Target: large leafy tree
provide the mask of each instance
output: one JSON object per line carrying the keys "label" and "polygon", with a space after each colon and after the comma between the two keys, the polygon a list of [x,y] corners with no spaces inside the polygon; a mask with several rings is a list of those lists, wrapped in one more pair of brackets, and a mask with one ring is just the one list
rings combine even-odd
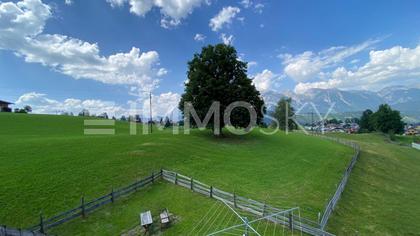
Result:
{"label": "large leafy tree", "polygon": [[370,132],[374,130],[374,128],[372,120],[373,111],[369,109],[368,109],[363,112],[361,117],[360,120],[360,131],[363,132]]}
{"label": "large leafy tree", "polygon": [[290,98],[282,97],[278,102],[272,115],[279,123],[279,128],[283,130],[285,130],[287,126],[288,130],[292,130],[297,128],[297,124],[291,119],[288,119],[293,116],[294,116],[295,112],[293,107],[292,106],[292,99]]}
{"label": "large leafy tree", "polygon": [[382,104],[381,106],[380,104],[378,111],[373,114],[371,118],[371,121],[377,131],[380,131],[384,133],[396,133],[398,134],[403,133],[404,129],[404,122],[403,122],[399,111],[395,110],[392,110],[390,106],[387,104]]}
{"label": "large leafy tree", "polygon": [[[236,50],[231,46],[223,44],[211,45],[202,48],[201,52],[194,55],[192,60],[188,62],[188,81],[185,85],[185,92],[182,96],[179,107],[185,117],[191,114],[184,114],[184,106],[185,102],[190,102],[196,111],[199,118],[203,120],[214,101],[220,102],[220,129],[225,126],[223,119],[225,110],[232,102],[243,101],[251,104],[257,114],[256,124],[261,124],[265,110],[263,100],[250,79],[247,76],[247,63],[238,59]],[[233,110],[230,117],[231,124],[235,127],[247,127],[250,122],[250,115],[247,109],[239,107]],[[214,127],[214,117],[209,121],[208,126]],[[195,124],[194,119],[190,119],[192,124]]]}

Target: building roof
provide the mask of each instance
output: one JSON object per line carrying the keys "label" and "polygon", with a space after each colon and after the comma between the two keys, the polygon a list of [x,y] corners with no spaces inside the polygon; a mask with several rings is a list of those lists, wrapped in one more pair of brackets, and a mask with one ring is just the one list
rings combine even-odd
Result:
{"label": "building roof", "polygon": [[0,100],[0,104],[4,104],[9,105],[14,103],[12,103],[8,102]]}

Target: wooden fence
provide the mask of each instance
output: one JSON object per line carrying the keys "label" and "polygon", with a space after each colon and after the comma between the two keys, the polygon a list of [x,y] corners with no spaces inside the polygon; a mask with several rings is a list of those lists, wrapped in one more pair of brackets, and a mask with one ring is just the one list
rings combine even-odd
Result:
{"label": "wooden fence", "polygon": [[[168,170],[162,170],[162,175],[163,179],[172,183],[189,189],[195,192],[200,193],[211,198],[222,201],[234,207],[258,216],[267,216],[287,209],[276,208],[261,202],[239,196],[234,193],[226,192],[212,186],[210,186],[194,179]],[[281,224],[294,230],[302,231],[308,234],[317,236],[322,235],[333,235],[321,229],[321,225],[311,220],[292,214],[287,216],[279,215],[268,218],[271,221],[275,223]]]}
{"label": "wooden fence", "polygon": [[152,183],[158,179],[162,177],[161,172],[153,173],[147,177],[141,180],[135,182],[125,187],[116,190],[112,190],[110,193],[90,201],[86,201],[82,196],[80,205],[74,208],[64,212],[58,214],[45,220],[41,214],[39,224],[33,226],[28,229],[30,231],[44,233],[51,228],[62,224],[78,217],[85,217],[89,213],[102,206],[109,203],[113,203],[117,199],[121,197],[132,193]]}
{"label": "wooden fence", "polygon": [[346,140],[338,138],[325,136],[323,135],[319,135],[313,134],[316,136],[336,142],[350,147],[353,148],[354,152],[353,156],[350,162],[350,163],[344,172],[343,176],[334,194],[330,200],[328,202],[326,206],[320,223],[321,227],[321,229],[325,229],[325,228],[332,213],[336,205],[340,199],[343,191],[344,191],[346,185],[349,177],[353,168],[357,161],[360,154],[360,146],[357,144],[353,142]]}
{"label": "wooden fence", "polygon": [[21,229],[12,228],[5,226],[0,226],[0,236],[46,236],[43,234],[38,232],[25,230]]}

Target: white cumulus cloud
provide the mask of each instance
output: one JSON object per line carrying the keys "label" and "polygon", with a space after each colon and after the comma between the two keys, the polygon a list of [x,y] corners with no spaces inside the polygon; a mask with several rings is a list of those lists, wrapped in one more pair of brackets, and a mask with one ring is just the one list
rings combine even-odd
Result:
{"label": "white cumulus cloud", "polygon": [[255,12],[259,13],[260,14],[264,13],[263,12],[264,7],[265,5],[261,3],[259,3],[254,6]]}
{"label": "white cumulus cloud", "polygon": [[420,87],[420,82],[419,78],[420,74],[420,44],[416,48],[405,48],[401,46],[396,46],[383,50],[373,50],[369,52],[369,61],[363,65],[352,70],[341,67],[336,68],[333,72],[327,74],[327,79],[323,81],[303,83],[299,83],[295,88],[295,92],[301,93],[311,88],[329,88],[378,90],[388,86],[399,85],[403,85],[416,87]]}
{"label": "white cumulus cloud", "polygon": [[197,33],[194,37],[194,40],[197,41],[201,41],[201,42],[205,40],[206,38],[206,36],[202,34]]}
{"label": "white cumulus cloud", "polygon": [[282,60],[284,67],[284,71],[286,75],[287,75],[296,81],[301,82],[307,81],[319,77],[320,72],[324,69],[332,67],[342,62],[346,59],[369,48],[369,47],[378,42],[378,40],[368,40],[360,44],[354,46],[348,47],[341,46],[328,48],[317,53],[311,51],[307,51],[300,54],[295,55],[287,54],[282,54],[279,56]]}
{"label": "white cumulus cloud", "polygon": [[234,36],[233,35],[229,35],[229,36],[223,33],[222,33],[220,37],[222,40],[224,44],[228,45],[232,45],[234,40]]}
{"label": "white cumulus cloud", "polygon": [[192,13],[194,8],[199,7],[203,2],[209,5],[209,2],[204,0],[106,0],[113,7],[119,7],[124,5],[128,3],[130,7],[130,12],[136,15],[144,17],[154,7],[159,8],[162,15],[161,26],[165,28],[169,28],[180,24],[182,19],[186,18],[190,14]]}
{"label": "white cumulus cloud", "polygon": [[255,61],[249,61],[247,65],[248,65],[248,68],[253,67],[258,65],[259,64]]}
{"label": "white cumulus cloud", "polygon": [[253,2],[250,0],[241,0],[240,3],[244,8],[250,8],[248,7],[252,6]]}
{"label": "white cumulus cloud", "polygon": [[94,114],[98,115],[106,112],[110,117],[114,116],[118,117],[124,114],[128,114],[127,110],[111,101],[107,101],[91,99],[83,100],[72,98],[65,99],[64,101],[60,101],[48,98],[46,94],[33,92],[32,92],[21,95],[15,103],[16,106],[21,107],[28,105],[32,107],[34,113],[47,114],[60,114],[65,112],[70,113],[70,112],[76,115],[81,111],[85,109],[89,110],[90,114]]}
{"label": "white cumulus cloud", "polygon": [[240,13],[240,9],[237,7],[227,6],[229,7],[224,7],[219,13],[210,20],[209,25],[213,31],[217,31],[223,28],[225,24],[226,25],[230,25],[231,24],[233,19],[235,18],[238,13]]}
{"label": "white cumulus cloud", "polygon": [[164,69],[158,67],[159,63],[159,54],[155,51],[141,52],[139,48],[133,47],[129,52],[123,53],[119,53],[106,57],[101,55],[99,47],[96,43],[91,43],[59,34],[42,34],[47,20],[52,17],[52,12],[50,7],[39,0],[24,0],[16,3],[8,2],[0,3],[0,49],[9,50],[13,51],[27,62],[32,63],[39,63],[76,79],[90,79],[109,84],[117,84],[134,85],[149,90],[153,89],[158,83],[158,77],[164,74]]}
{"label": "white cumulus cloud", "polygon": [[[84,109],[87,109],[91,115],[99,115],[105,112],[107,113],[109,117],[115,116],[116,117],[138,114],[144,117],[149,117],[149,97],[144,97],[136,101],[132,101],[127,105],[123,106],[111,101],[106,101],[98,99],[89,99],[83,100],[75,98],[68,98],[61,101],[49,98],[47,94],[34,92],[30,92],[22,95],[15,102],[15,107],[22,107],[29,104],[33,109],[33,113],[46,114],[53,114],[72,113],[76,115]],[[180,114],[178,108],[178,104],[180,100],[181,96],[177,93],[168,92],[168,93],[157,94],[152,96],[152,112],[154,117],[163,117],[167,116],[177,120]]]}
{"label": "white cumulus cloud", "polygon": [[253,78],[253,83],[258,91],[262,94],[272,90],[275,90],[278,85],[279,81],[283,78],[280,76],[267,69],[265,69],[260,73],[256,74]]}
{"label": "white cumulus cloud", "polygon": [[[159,95],[153,96],[152,97],[152,111],[153,117],[157,117],[158,116],[163,117],[167,116],[174,119],[177,119],[180,113],[179,112],[178,106],[181,98],[181,95],[177,93],[169,92],[167,93],[163,93]],[[143,100],[143,114],[145,117],[149,117],[150,111],[149,112],[150,104],[150,103],[148,99],[144,99],[146,100]]]}

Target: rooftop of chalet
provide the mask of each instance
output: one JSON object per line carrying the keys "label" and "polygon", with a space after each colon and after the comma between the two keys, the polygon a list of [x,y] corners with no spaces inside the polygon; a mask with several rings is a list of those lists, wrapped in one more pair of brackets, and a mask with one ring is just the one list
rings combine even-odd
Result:
{"label": "rooftop of chalet", "polygon": [[0,99],[0,104],[3,105],[8,105],[13,104],[13,103],[1,100]]}

